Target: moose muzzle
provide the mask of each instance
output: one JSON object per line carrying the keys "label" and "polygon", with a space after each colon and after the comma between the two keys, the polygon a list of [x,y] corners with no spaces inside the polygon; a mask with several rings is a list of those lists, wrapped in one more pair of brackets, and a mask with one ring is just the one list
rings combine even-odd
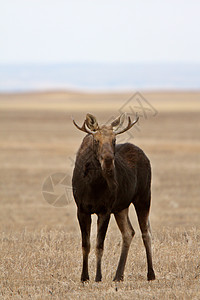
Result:
{"label": "moose muzzle", "polygon": [[107,155],[102,155],[100,161],[102,170],[104,175],[112,175],[114,172],[115,165],[114,164],[114,155],[110,154],[105,154]]}

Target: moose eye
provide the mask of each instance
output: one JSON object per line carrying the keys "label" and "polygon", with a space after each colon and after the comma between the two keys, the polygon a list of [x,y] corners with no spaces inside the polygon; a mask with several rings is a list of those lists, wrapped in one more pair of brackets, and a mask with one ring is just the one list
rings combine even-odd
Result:
{"label": "moose eye", "polygon": [[113,139],[112,143],[113,145],[114,146],[115,146],[116,140],[117,139]]}
{"label": "moose eye", "polygon": [[99,141],[94,139],[94,144],[97,146],[99,143]]}

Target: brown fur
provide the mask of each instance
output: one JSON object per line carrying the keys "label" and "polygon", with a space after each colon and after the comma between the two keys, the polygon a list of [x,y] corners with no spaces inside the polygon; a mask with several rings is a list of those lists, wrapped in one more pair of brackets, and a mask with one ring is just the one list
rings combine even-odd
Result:
{"label": "brown fur", "polygon": [[[88,268],[88,257],[90,249],[90,238],[91,214],[95,213],[98,217],[97,226],[97,237],[96,252],[97,262],[96,281],[100,281],[102,277],[101,270],[101,261],[103,253],[104,241],[111,213],[114,213],[116,221],[121,232],[123,241],[120,259],[114,280],[118,281],[123,279],[125,266],[130,245],[134,232],[128,216],[128,207],[132,202],[135,207],[147,256],[148,272],[147,277],[149,281],[155,279],[152,262],[151,241],[149,218],[149,213],[151,197],[151,169],[149,160],[141,149],[129,143],[115,145],[115,134],[111,126],[99,126],[95,117],[88,115],[87,123],[91,131],[95,126],[95,131],[85,137],[77,154],[75,166],[72,180],[74,197],[77,205],[77,210],[78,218],[82,235],[83,259],[83,264],[81,280],[85,281],[89,279]],[[118,125],[121,118],[114,122]],[[83,125],[81,131],[85,130]]]}

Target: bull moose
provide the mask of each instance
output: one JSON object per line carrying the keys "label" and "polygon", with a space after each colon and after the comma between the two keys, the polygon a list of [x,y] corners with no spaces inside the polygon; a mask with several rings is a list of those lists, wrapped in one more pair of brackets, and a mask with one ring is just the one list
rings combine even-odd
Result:
{"label": "bull moose", "polygon": [[84,122],[81,128],[73,119],[74,125],[80,130],[87,133],[77,153],[72,182],[74,198],[77,206],[77,215],[81,231],[82,239],[82,245],[83,261],[81,279],[82,282],[89,280],[88,265],[88,258],[90,250],[91,213],[98,215],[97,228],[96,257],[96,283],[102,280],[101,263],[104,246],[104,241],[111,214],[114,214],[118,226],[122,235],[122,246],[121,253],[114,281],[119,281],[123,280],[125,266],[130,245],[135,232],[129,219],[128,210],[131,203],[134,205],[142,235],[143,242],[146,250],[147,262],[148,269],[147,276],[147,280],[154,280],[155,278],[152,261],[151,236],[149,218],[149,214],[151,198],[151,170],[150,161],[140,148],[130,143],[116,144],[116,136],[123,133],[128,130],[138,121],[139,117],[132,122],[129,115],[127,125],[123,128],[126,115],[122,114],[109,125],[100,126],[93,115],[87,114]]}

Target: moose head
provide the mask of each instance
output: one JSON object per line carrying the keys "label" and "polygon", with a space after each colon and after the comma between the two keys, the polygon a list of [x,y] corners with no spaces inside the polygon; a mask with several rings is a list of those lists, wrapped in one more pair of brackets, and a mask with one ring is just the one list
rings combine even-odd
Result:
{"label": "moose head", "polygon": [[99,126],[96,117],[88,113],[82,127],[78,126],[76,122],[73,120],[74,125],[80,130],[93,136],[93,151],[101,166],[102,174],[107,177],[113,175],[115,166],[114,167],[115,150],[116,136],[125,132],[131,128],[138,121],[139,117],[137,115],[136,120],[132,122],[130,116],[128,118],[128,123],[126,127],[122,127],[126,118],[125,112],[118,117],[109,125],[105,125]]}

